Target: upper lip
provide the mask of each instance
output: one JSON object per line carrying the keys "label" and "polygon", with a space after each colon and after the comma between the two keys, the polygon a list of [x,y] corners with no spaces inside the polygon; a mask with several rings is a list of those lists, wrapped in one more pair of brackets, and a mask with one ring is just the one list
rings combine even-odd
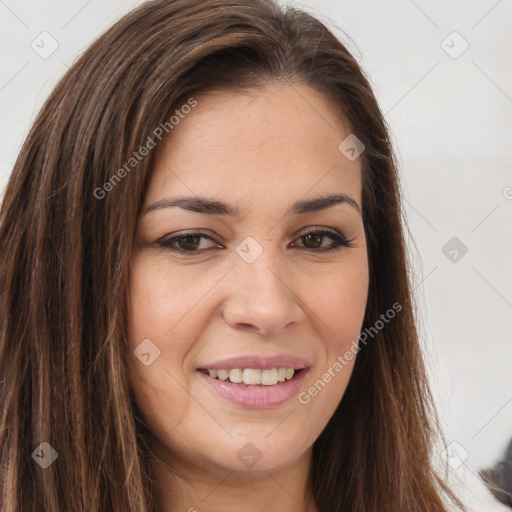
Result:
{"label": "upper lip", "polygon": [[285,368],[293,368],[297,370],[311,367],[310,363],[305,359],[286,354],[270,356],[267,357],[255,355],[251,355],[235,357],[214,362],[203,365],[198,368],[199,370],[216,369],[218,370],[223,369],[248,368],[255,369],[267,369],[284,367]]}

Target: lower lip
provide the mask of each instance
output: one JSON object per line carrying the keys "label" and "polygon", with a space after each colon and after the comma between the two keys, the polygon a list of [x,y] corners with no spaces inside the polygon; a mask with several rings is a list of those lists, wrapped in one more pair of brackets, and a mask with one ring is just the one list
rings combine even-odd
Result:
{"label": "lower lip", "polygon": [[303,369],[294,376],[294,378],[283,383],[270,386],[255,386],[234,384],[228,381],[224,381],[214,378],[203,372],[199,371],[200,377],[222,397],[238,405],[248,408],[265,408],[278,406],[284,403],[297,394],[306,375],[308,369]]}

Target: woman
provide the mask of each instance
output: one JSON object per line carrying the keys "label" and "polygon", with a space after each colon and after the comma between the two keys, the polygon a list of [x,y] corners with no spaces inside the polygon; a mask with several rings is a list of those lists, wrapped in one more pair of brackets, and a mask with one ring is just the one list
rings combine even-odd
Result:
{"label": "woman", "polygon": [[385,123],[365,75],[344,46],[316,18],[291,8],[282,9],[270,0],[148,1],[119,21],[92,45],[61,80],[39,114],[17,160],[3,199],[0,224],[1,336],[1,511],[90,511],[267,510],[320,512],[343,511],[445,511],[447,499],[462,506],[434,470],[431,459],[437,425],[419,346],[402,224],[399,182]]}

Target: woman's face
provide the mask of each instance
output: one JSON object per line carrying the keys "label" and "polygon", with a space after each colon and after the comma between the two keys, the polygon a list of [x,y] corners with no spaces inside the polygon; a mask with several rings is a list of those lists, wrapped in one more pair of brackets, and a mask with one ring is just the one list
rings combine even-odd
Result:
{"label": "woman's face", "polygon": [[[137,229],[130,286],[131,381],[136,401],[165,454],[184,464],[217,470],[242,471],[280,469],[311,455],[310,449],[343,397],[355,360],[346,357],[347,350],[354,354],[366,306],[368,287],[368,270],[366,242],[361,212],[361,159],[347,159],[338,147],[350,133],[321,94],[306,86],[274,85],[242,95],[216,91],[197,96],[197,106],[177,124],[160,145]],[[308,204],[312,200],[334,195],[347,199],[341,202]],[[191,198],[181,206],[171,206],[171,201],[185,197]],[[345,239],[351,242],[349,247],[338,244]]]}

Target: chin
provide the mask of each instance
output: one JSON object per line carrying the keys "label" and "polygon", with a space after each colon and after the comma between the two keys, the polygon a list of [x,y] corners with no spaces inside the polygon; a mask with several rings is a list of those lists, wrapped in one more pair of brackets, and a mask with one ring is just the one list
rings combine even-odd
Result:
{"label": "chin", "polygon": [[[272,429],[261,430],[253,435],[247,435],[242,438],[236,438],[225,443],[217,444],[218,449],[208,457],[206,450],[202,453],[216,465],[228,471],[237,472],[254,472],[267,471],[276,472],[293,464],[307,451],[308,445],[304,449],[300,436],[278,435],[270,439],[274,434],[267,435]],[[210,441],[210,448],[214,441]]]}

